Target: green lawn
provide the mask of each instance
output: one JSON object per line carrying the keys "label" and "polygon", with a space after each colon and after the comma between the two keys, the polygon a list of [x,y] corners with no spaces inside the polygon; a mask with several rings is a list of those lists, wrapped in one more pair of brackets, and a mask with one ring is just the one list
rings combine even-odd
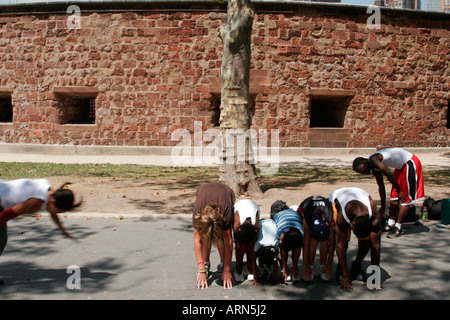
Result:
{"label": "green lawn", "polygon": [[[42,178],[54,176],[102,177],[129,178],[162,178],[167,177],[171,179],[188,179],[194,177],[201,177],[205,179],[218,179],[218,169],[213,167],[173,167],[133,165],[93,164],[64,164],[42,163],[28,163],[0,162],[0,179],[9,180],[24,178]],[[316,168],[280,168],[275,175],[260,176],[260,183],[267,186],[282,180],[287,183],[296,183],[331,182],[340,180],[355,181],[360,181],[364,179],[373,179],[373,176],[364,176],[356,173],[350,169]],[[427,184],[446,186],[450,180],[450,170],[435,170],[424,172],[424,178]]]}

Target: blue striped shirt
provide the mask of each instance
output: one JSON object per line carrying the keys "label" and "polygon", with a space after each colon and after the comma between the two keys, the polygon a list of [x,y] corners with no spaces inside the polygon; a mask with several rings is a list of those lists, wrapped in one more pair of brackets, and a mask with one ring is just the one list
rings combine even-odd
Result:
{"label": "blue striped shirt", "polygon": [[303,237],[304,234],[302,224],[302,219],[299,213],[291,209],[287,209],[282,211],[281,211],[277,214],[274,217],[274,221],[276,222],[277,226],[277,239],[279,240],[281,236],[281,235],[285,229],[294,228],[299,229]]}

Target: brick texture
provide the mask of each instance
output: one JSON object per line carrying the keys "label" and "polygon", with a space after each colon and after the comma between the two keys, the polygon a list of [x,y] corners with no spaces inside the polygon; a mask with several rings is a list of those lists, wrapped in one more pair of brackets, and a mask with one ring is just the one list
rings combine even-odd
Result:
{"label": "brick texture", "polygon": [[[81,29],[67,29],[65,8],[56,6],[42,14],[32,7],[21,13],[6,12],[0,6],[0,88],[8,88],[13,104],[13,123],[0,123],[0,142],[15,143],[138,146],[171,146],[180,142],[171,140],[172,131],[179,129],[194,130],[194,121],[202,121],[205,130],[214,126],[217,115],[217,96],[220,92],[220,70],[223,47],[217,33],[226,16],[226,5],[211,5],[211,9],[185,6],[168,10],[157,6],[135,9],[132,4],[87,11],[81,4]],[[367,29],[365,8],[286,3],[256,4],[252,41],[251,92],[253,113],[253,129],[280,129],[280,147],[370,147],[382,143],[390,143],[401,146],[448,146],[447,112],[450,99],[450,19],[445,14],[403,11],[381,11],[381,30]],[[330,91],[330,96],[339,91],[354,92],[347,109],[343,128],[310,128],[310,90]],[[62,104],[59,93],[64,87],[93,88],[96,100],[96,124],[61,124]]]}

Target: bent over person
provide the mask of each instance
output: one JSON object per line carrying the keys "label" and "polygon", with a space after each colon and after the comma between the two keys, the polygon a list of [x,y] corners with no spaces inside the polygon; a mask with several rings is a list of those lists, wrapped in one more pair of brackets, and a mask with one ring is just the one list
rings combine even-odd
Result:
{"label": "bent over person", "polygon": [[207,280],[210,267],[210,254],[212,245],[216,246],[219,252],[221,262],[218,267],[219,270],[223,268],[222,277],[224,289],[231,289],[234,281],[231,274],[231,264],[233,244],[232,235],[232,229],[234,221],[234,215],[233,208],[235,201],[235,195],[231,188],[219,182],[204,184],[197,188],[193,214],[194,238],[194,247],[198,268],[196,283],[197,288],[203,289],[208,287]]}
{"label": "bent over person", "polygon": [[328,199],[317,195],[306,198],[300,205],[297,211],[303,218],[304,241],[303,248],[303,277],[304,281],[309,282],[313,281],[315,276],[314,267],[314,263],[317,245],[320,244],[320,252],[318,273],[323,281],[330,281],[332,278],[332,268],[334,249],[334,239],[333,212],[332,206]]}
{"label": "bent over person", "polygon": [[[386,194],[383,179],[384,174],[392,185],[390,198],[389,219],[385,231],[389,231],[388,238],[396,238],[400,236],[402,232],[402,223],[408,213],[409,205],[424,199],[424,188],[422,166],[420,161],[417,156],[405,150],[398,148],[392,148],[381,144],[377,149],[368,159],[360,157],[356,158],[353,163],[353,170],[362,174],[368,174],[372,173],[375,177],[379,188],[379,192],[381,199],[381,204],[380,213],[384,216]],[[389,168],[395,169],[393,173],[390,172]],[[394,220],[398,211],[398,217],[397,221]]]}
{"label": "bent over person", "polygon": [[61,187],[54,191],[51,188],[50,182],[46,179],[20,179],[10,181],[0,180],[0,255],[1,255],[7,243],[7,222],[12,219],[21,215],[35,213],[42,209],[46,209],[50,214],[52,219],[61,231],[66,237],[74,239],[65,229],[59,219],[58,214],[71,210],[81,205],[81,201],[75,205],[74,201],[75,197],[72,191],[64,188],[68,183],[63,184]]}
{"label": "bent over person", "polygon": [[[278,207],[283,210],[277,213],[273,217],[273,219],[277,225],[277,239],[279,242],[279,246],[281,250],[281,260],[283,279],[285,281],[290,281],[297,282],[300,278],[298,272],[298,262],[301,254],[301,250],[303,243],[303,226],[302,228],[303,220],[299,213],[289,208],[283,209],[283,201],[276,201],[272,206],[272,208],[277,206],[277,204],[282,204]],[[287,269],[288,255],[291,251],[292,267],[289,275]]]}
{"label": "bent over person", "polygon": [[[334,191],[330,194],[329,200],[332,204],[334,213],[333,218],[335,223],[336,251],[339,265],[337,271],[341,273],[341,287],[345,290],[353,290],[352,281],[360,274],[365,275],[361,267],[361,263],[370,249],[371,253],[371,264],[379,267],[380,259],[380,254],[381,222],[382,218],[376,207],[375,203],[368,193],[359,188],[342,188]],[[356,257],[349,272],[347,261],[347,251],[352,229],[355,235],[358,239],[358,249]]]}
{"label": "bent over person", "polygon": [[257,240],[260,229],[260,210],[257,204],[253,200],[247,199],[242,199],[234,204],[234,224],[233,228],[236,247],[236,267],[233,276],[234,280],[238,282],[244,281],[243,270],[244,265],[243,261],[243,257],[246,252],[247,256],[247,268],[249,272],[248,276],[248,280],[252,280],[253,275],[254,284],[259,285],[258,276],[256,266],[256,257],[254,249],[256,240]]}

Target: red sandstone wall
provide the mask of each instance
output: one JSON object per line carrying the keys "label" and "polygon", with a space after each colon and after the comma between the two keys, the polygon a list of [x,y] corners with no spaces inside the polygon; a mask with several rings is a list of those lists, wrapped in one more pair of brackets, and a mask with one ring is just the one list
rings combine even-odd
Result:
{"label": "red sandstone wall", "polygon": [[[220,92],[220,72],[222,45],[217,33],[226,15],[225,9],[170,11],[163,10],[118,12],[85,12],[82,7],[81,30],[71,30],[66,27],[67,14],[60,12],[11,14],[0,16],[0,94],[10,89],[14,108],[13,123],[0,123],[0,142],[91,145],[163,146],[177,145],[178,141],[170,141],[172,131],[183,128],[193,131],[193,121],[202,121],[205,129],[213,126],[212,102]],[[404,11],[382,11],[381,30],[369,30],[366,25],[367,15],[364,9],[279,4],[275,7],[257,8],[253,31],[251,89],[255,110],[252,124],[255,129],[280,129],[280,147],[369,147],[382,143],[391,143],[402,146],[448,146],[447,111],[450,95],[450,20],[441,15],[415,14]],[[344,90],[353,94],[345,119],[343,129],[309,129],[310,93],[316,89]],[[92,125],[60,125],[61,102],[54,88],[73,87],[96,87],[96,123]]]}

